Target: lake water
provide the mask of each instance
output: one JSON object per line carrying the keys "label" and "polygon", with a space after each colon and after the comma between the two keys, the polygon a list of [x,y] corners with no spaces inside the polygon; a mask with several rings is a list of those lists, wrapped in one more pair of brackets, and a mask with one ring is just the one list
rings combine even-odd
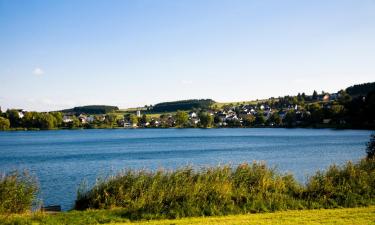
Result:
{"label": "lake water", "polygon": [[365,145],[372,131],[356,130],[305,129],[280,129],[255,128],[251,129],[142,129],[72,130],[40,131],[0,132],[0,171],[4,172],[16,169],[27,169],[37,176],[41,187],[41,197],[46,205],[53,204],[59,204],[66,210],[72,208],[78,186],[84,178],[93,183],[97,177],[115,173],[125,168],[137,168],[156,169],[161,167],[171,169],[182,166],[191,165],[195,167],[210,166],[229,163],[235,165],[243,162],[264,161],[269,165],[276,166],[281,172],[292,172],[300,182],[305,182],[308,175],[333,163],[341,164],[348,160],[355,161],[365,156]]}

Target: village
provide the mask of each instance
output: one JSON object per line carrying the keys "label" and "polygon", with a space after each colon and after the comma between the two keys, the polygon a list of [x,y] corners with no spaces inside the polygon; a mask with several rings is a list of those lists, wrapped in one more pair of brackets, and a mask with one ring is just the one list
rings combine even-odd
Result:
{"label": "village", "polygon": [[[271,99],[253,104],[245,104],[241,103],[231,104],[225,104],[220,108],[215,106],[204,109],[180,110],[174,112],[158,113],[152,113],[152,107],[140,108],[132,111],[118,112],[113,112],[105,114],[99,114],[91,115],[83,113],[76,115],[72,113],[63,114],[62,122],[67,125],[75,122],[77,126],[89,128],[106,126],[129,128],[157,128],[180,127],[254,127],[274,127],[307,125],[313,121],[322,123],[327,125],[331,123],[335,113],[337,114],[343,108],[336,100],[340,97],[340,93],[335,93],[331,94],[327,94],[317,95],[316,99],[309,102],[297,97],[287,97],[276,99]],[[345,121],[342,120],[338,122],[344,125]],[[205,121],[201,120],[203,116]],[[311,97],[303,97],[307,99]]]}

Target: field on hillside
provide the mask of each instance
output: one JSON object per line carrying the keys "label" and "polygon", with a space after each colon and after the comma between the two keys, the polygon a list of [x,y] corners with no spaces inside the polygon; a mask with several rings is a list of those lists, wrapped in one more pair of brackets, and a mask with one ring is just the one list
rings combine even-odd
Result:
{"label": "field on hillside", "polygon": [[303,224],[316,225],[335,225],[339,224],[362,225],[368,225],[375,224],[375,206],[359,208],[333,209],[307,210],[295,210],[270,213],[263,213],[240,215],[234,215],[218,217],[205,217],[187,218],[171,220],[156,220],[130,221],[124,218],[120,210],[98,210],[76,211],[61,213],[54,215],[37,214],[31,215],[14,215],[10,216],[0,215],[0,224],[63,224],[99,224],[122,225],[140,225],[144,224],[153,225],[184,225],[191,224],[202,225],[206,224],[210,225],[219,224],[237,225],[241,224],[252,225],[272,225],[276,224],[291,225],[299,225]]}

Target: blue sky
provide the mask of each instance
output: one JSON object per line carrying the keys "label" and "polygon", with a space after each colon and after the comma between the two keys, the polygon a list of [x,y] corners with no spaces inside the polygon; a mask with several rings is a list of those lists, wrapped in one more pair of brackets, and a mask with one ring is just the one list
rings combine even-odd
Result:
{"label": "blue sky", "polygon": [[79,105],[96,104],[116,105],[122,108],[157,103],[163,101],[198,98],[210,98],[222,102],[258,99],[304,92],[311,94],[314,89],[332,92],[357,83],[375,81],[375,0],[369,0],[321,0],[309,1],[229,0],[225,1],[215,0],[139,0],[85,1],[81,0],[49,1],[0,0],[0,105],[3,110],[7,108],[23,108],[27,110],[55,110]]}

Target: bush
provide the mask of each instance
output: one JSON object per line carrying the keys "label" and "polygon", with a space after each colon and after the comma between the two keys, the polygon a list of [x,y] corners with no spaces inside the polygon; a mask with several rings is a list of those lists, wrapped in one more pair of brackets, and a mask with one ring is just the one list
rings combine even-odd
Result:
{"label": "bush", "polygon": [[373,134],[372,133],[371,138],[367,145],[366,151],[367,155],[367,159],[371,159],[375,158],[375,134]]}
{"label": "bush", "polygon": [[341,167],[334,165],[330,167],[324,172],[318,172],[310,178],[306,186],[306,189],[304,193],[304,197],[308,202],[310,207],[313,205],[326,208],[345,207],[354,207],[366,205],[374,203],[375,191],[375,159],[369,160],[364,159],[355,164],[349,162],[342,166]]}
{"label": "bush", "polygon": [[6,130],[10,128],[10,121],[6,118],[0,116],[0,130]]}
{"label": "bush", "polygon": [[33,205],[36,203],[36,195],[38,191],[38,186],[36,181],[33,176],[29,175],[26,171],[22,173],[16,171],[6,174],[0,175],[0,213],[22,213],[31,210]]}

